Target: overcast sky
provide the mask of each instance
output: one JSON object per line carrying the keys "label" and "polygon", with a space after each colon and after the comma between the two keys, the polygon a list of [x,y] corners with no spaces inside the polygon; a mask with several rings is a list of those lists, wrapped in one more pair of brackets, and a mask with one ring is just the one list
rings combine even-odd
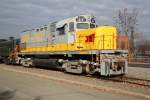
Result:
{"label": "overcast sky", "polygon": [[114,17],[117,16],[117,13],[119,9],[127,8],[130,10],[136,7],[139,11],[138,22],[138,30],[136,31],[144,33],[145,37],[150,36],[150,0],[0,0],[0,38],[6,38],[12,36],[19,37],[21,31],[32,28],[55,21],[63,19],[72,16],[83,14],[92,14],[96,16],[97,18],[98,24],[103,25],[109,24],[110,25],[114,24]]}

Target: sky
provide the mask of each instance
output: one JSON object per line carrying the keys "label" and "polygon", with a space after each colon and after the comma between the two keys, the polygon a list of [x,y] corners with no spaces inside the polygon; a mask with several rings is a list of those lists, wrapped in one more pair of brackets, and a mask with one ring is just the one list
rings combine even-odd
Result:
{"label": "sky", "polygon": [[64,19],[70,17],[82,14],[91,14],[95,16],[98,24],[101,25],[113,25],[115,21],[114,20],[118,13],[118,10],[126,8],[130,11],[131,10],[135,8],[139,11],[138,18],[137,28],[136,31],[142,33],[143,33],[146,38],[150,37],[150,0],[0,0],[0,38],[7,38],[11,36],[18,37],[19,37],[22,31],[27,29],[31,29],[48,23],[51,22]]}

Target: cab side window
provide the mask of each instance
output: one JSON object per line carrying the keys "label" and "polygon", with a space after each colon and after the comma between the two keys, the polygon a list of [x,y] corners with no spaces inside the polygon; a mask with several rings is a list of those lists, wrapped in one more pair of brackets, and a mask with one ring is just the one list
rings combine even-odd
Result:
{"label": "cab side window", "polygon": [[65,24],[63,27],[57,28],[58,34],[60,35],[64,35],[65,33]]}
{"label": "cab side window", "polygon": [[69,31],[74,31],[74,22],[70,22],[69,25]]}

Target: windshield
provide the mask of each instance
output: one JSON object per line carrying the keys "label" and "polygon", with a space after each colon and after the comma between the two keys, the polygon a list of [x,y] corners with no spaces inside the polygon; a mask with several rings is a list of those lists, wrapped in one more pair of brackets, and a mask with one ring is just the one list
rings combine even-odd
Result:
{"label": "windshield", "polygon": [[89,28],[89,24],[87,23],[77,23],[77,28],[80,29],[88,29]]}

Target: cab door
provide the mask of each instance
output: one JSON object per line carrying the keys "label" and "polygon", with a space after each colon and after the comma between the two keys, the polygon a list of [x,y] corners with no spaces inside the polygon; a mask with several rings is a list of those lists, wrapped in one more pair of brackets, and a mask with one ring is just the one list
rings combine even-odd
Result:
{"label": "cab door", "polygon": [[69,26],[68,35],[68,43],[74,43],[75,41],[75,27],[74,22],[70,22],[68,26]]}

